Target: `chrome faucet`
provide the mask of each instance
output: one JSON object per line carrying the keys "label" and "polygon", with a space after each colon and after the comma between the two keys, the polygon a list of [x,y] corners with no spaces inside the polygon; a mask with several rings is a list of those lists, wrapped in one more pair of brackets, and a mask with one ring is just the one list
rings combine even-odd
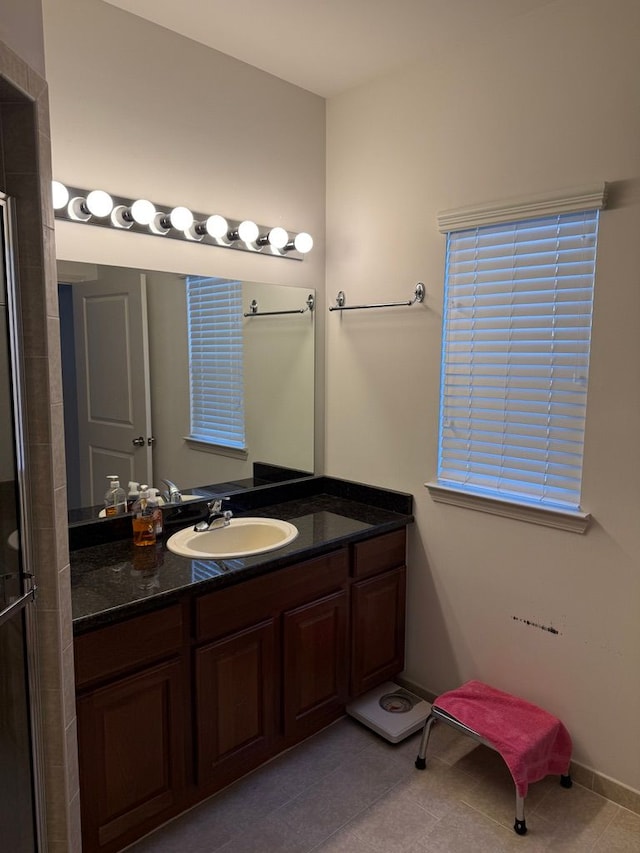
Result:
{"label": "chrome faucet", "polygon": [[227,497],[212,500],[207,504],[209,515],[207,520],[199,522],[193,527],[196,532],[203,532],[209,530],[213,530],[224,527],[229,526],[231,519],[233,516],[233,512],[229,510],[223,511],[222,508],[223,502],[230,499]]}
{"label": "chrome faucet", "polygon": [[180,491],[176,485],[172,481],[164,479],[160,481],[167,486],[167,491],[163,492],[163,499],[168,503],[182,503],[182,496]]}

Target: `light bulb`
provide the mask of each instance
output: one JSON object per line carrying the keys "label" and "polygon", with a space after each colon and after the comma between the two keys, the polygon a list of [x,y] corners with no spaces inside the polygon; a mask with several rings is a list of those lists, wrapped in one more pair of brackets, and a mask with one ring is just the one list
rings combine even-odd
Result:
{"label": "light bulb", "polygon": [[288,233],[283,227],[275,227],[269,231],[268,237],[268,241],[270,245],[277,249],[283,249],[287,244],[289,237]]}
{"label": "light bulb", "polygon": [[52,197],[53,209],[58,210],[64,208],[69,200],[69,192],[65,185],[58,181],[54,180],[52,183]]}
{"label": "light bulb", "polygon": [[113,208],[113,200],[109,194],[101,190],[94,190],[89,193],[86,198],[86,206],[90,213],[99,217],[105,217],[109,215]]}
{"label": "light bulb", "polygon": [[239,224],[237,231],[239,239],[246,243],[252,243],[258,239],[259,231],[257,224],[250,220],[244,220]]}
{"label": "light bulb", "polygon": [[258,237],[256,243],[260,248],[268,245],[276,249],[285,249],[287,246],[289,238],[288,232],[281,227],[275,227],[265,234]]}
{"label": "light bulb", "polygon": [[201,239],[205,234],[214,239],[219,240],[227,235],[229,228],[227,220],[222,215],[210,215],[206,220],[196,222],[190,230],[194,238]]}
{"label": "light bulb", "polygon": [[177,206],[170,212],[169,219],[170,223],[176,230],[185,231],[189,229],[192,226],[194,219],[192,212],[184,206]]}
{"label": "light bulb", "polygon": [[294,238],[294,248],[302,254],[308,253],[313,248],[313,239],[309,233],[301,232]]}
{"label": "light bulb", "polygon": [[138,225],[150,225],[153,221],[156,214],[155,206],[149,201],[145,199],[138,199],[131,205],[130,212],[131,217]]}
{"label": "light bulb", "polygon": [[222,216],[217,214],[208,217],[204,224],[206,232],[212,237],[218,239],[226,236],[228,229],[228,221]]}

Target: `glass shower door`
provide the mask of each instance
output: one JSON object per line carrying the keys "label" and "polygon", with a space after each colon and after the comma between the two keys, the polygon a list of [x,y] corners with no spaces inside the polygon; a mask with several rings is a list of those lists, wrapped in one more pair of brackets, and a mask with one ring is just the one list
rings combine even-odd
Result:
{"label": "glass shower door", "polygon": [[25,489],[23,455],[21,389],[22,385],[17,298],[11,267],[11,234],[8,199],[0,192],[0,542],[0,849],[17,853],[33,853],[38,850],[37,836],[35,768],[36,764],[34,710],[36,699],[33,658],[34,579],[27,570],[28,560],[20,531],[24,523]]}
{"label": "glass shower door", "polygon": [[28,670],[25,643],[26,630],[24,612],[20,611],[0,625],[0,827],[3,848],[12,853],[32,853],[37,850],[35,838],[35,822],[31,752],[31,734],[28,692]]}

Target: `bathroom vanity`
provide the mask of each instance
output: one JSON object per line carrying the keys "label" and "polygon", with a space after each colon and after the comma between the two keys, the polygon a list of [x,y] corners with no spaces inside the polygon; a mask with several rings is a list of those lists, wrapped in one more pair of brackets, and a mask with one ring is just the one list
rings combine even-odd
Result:
{"label": "bathroom vanity", "polygon": [[412,519],[412,496],[321,477],[232,496],[233,513],[275,517],[291,521],[300,530],[297,539],[275,552],[225,561],[193,560],[170,553],[165,547],[137,548],[123,539],[72,551],[72,587],[83,841],[85,853],[119,849],[341,716],[348,701],[401,672],[404,661],[406,530]]}

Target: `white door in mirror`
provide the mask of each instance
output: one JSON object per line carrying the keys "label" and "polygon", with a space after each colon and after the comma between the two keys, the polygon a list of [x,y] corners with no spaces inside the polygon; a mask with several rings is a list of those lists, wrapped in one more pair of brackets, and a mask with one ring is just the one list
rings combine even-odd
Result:
{"label": "white door in mirror", "polygon": [[259,554],[278,549],[292,542],[298,535],[298,529],[291,523],[277,519],[252,517],[248,518],[232,518],[229,525],[198,533],[191,527],[181,530],[170,537],[167,541],[167,547],[171,552],[183,556],[200,559],[229,559]]}

